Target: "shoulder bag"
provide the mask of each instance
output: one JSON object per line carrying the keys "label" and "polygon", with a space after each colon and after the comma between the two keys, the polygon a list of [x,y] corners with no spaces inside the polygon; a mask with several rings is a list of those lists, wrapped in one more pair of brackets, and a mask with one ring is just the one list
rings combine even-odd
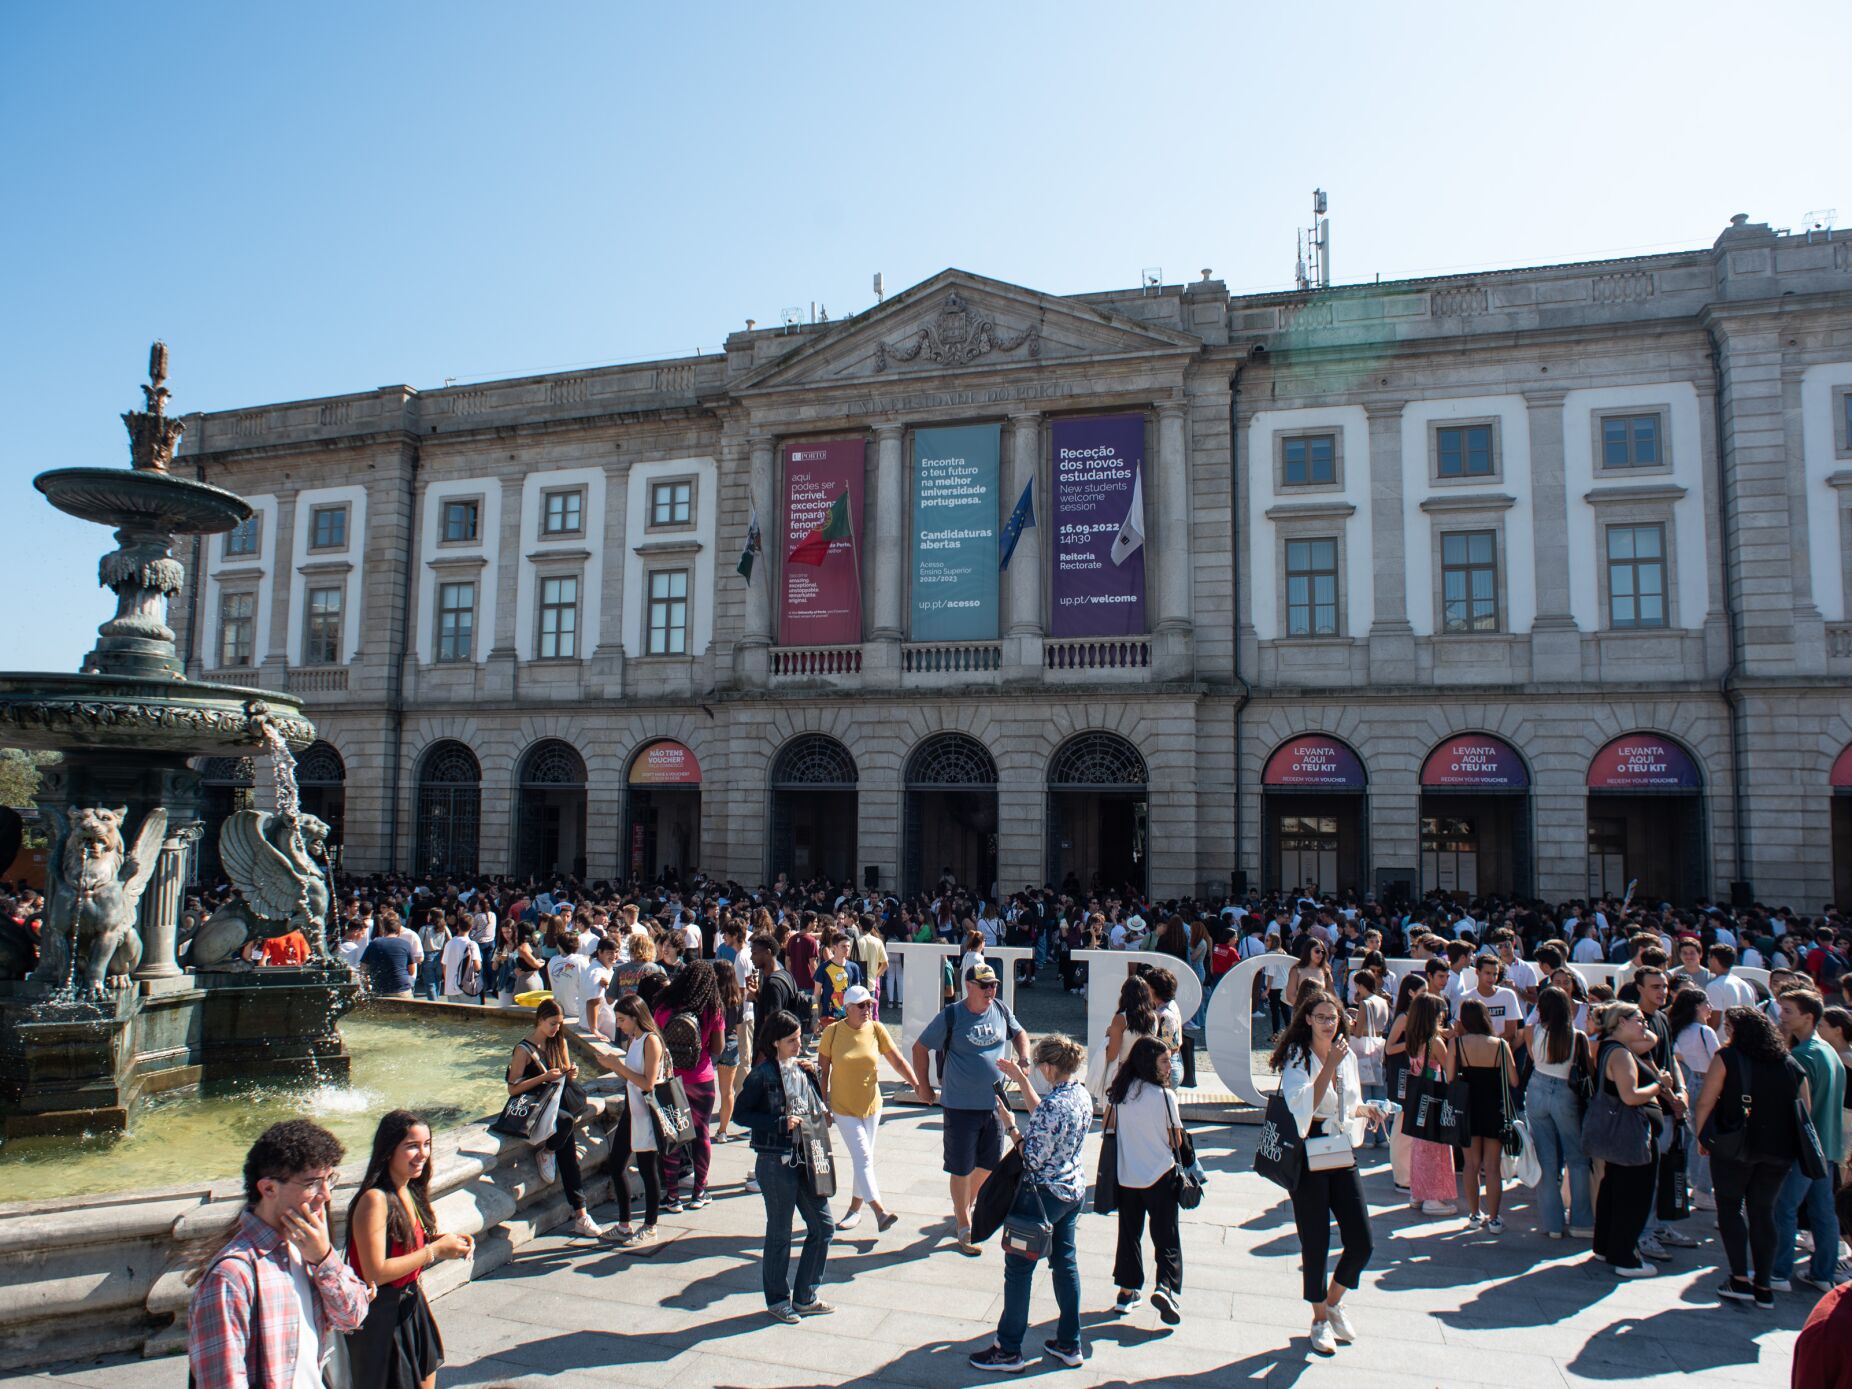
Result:
{"label": "shoulder bag", "polygon": [[[1643,1106],[1629,1106],[1602,1083],[1584,1117],[1582,1142],[1585,1155],[1621,1166],[1642,1166],[1652,1161],[1653,1152],[1653,1128]],[[1605,1074],[1610,1044],[1598,1052],[1596,1071],[1598,1082]]]}
{"label": "shoulder bag", "polygon": [[1289,1192],[1296,1188],[1305,1169],[1305,1141],[1299,1133],[1295,1117],[1277,1089],[1268,1101],[1253,1159],[1253,1171]]}
{"label": "shoulder bag", "polygon": [[1009,1214],[1003,1222],[1001,1244],[1004,1254],[1035,1262],[1046,1256],[1052,1245],[1052,1223],[1048,1219],[1040,1185],[1031,1179],[1020,1184]]}
{"label": "shoulder bag", "polygon": [[1542,1179],[1541,1161],[1536,1155],[1528,1123],[1518,1115],[1510,1093],[1505,1044],[1501,1041],[1500,1064],[1501,1095],[1505,1120],[1500,1136],[1502,1149],[1501,1170],[1506,1178],[1515,1178],[1526,1187],[1535,1188]]}
{"label": "shoulder bag", "polygon": [[[509,1096],[501,1113],[489,1125],[490,1131],[538,1144],[552,1138],[566,1085],[563,1079],[546,1085],[534,1086],[519,1094]],[[520,1044],[533,1056],[533,1049],[524,1038]]]}
{"label": "shoulder bag", "polygon": [[[1167,1125],[1178,1137],[1170,1144],[1174,1157],[1172,1174],[1176,1184],[1178,1206],[1185,1210],[1194,1210],[1201,1204],[1206,1176],[1198,1161],[1187,1133],[1183,1132],[1180,1112],[1174,1096],[1166,1091]],[[1170,1118],[1175,1118],[1175,1125],[1169,1125]]]}
{"label": "shoulder bag", "polygon": [[645,1096],[645,1105],[654,1123],[659,1145],[665,1153],[692,1144],[696,1136],[692,1113],[680,1077],[671,1076],[658,1082],[650,1093]]}
{"label": "shoulder bag", "polygon": [[1114,1107],[1108,1106],[1104,1120],[1094,1192],[1093,1209],[1098,1214],[1112,1214],[1117,1208],[1118,1183],[1117,1178],[1117,1139]]}
{"label": "shoulder bag", "polygon": [[1740,1096],[1739,1116],[1736,1123],[1726,1126],[1720,1122],[1720,1107],[1714,1105],[1699,1136],[1700,1142],[1712,1157],[1734,1162],[1748,1161],[1747,1130],[1753,1106],[1753,1095],[1749,1068],[1743,1066],[1734,1048],[1723,1048],[1720,1053],[1724,1058],[1726,1069],[1737,1078]]}
{"label": "shoulder bag", "polygon": [[1367,997],[1357,1006],[1369,1030],[1352,1038],[1352,1052],[1357,1060],[1360,1085],[1379,1085],[1384,1083],[1384,1037],[1375,1031],[1373,1011],[1368,1005],[1374,1000]]}
{"label": "shoulder bag", "polygon": [[971,1229],[971,1242],[981,1244],[1001,1227],[1015,1203],[1019,1187],[1023,1184],[1024,1166],[1020,1147],[1012,1144],[986,1179],[974,1200]]}
{"label": "shoulder bag", "polygon": [[1806,1100],[1797,1092],[1794,1102],[1796,1131],[1796,1154],[1795,1165],[1811,1182],[1825,1179],[1831,1170]]}

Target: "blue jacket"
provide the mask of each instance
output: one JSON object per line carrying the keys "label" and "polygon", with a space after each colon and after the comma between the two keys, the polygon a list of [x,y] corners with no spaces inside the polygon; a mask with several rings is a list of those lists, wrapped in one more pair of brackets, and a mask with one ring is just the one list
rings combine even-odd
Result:
{"label": "blue jacket", "polygon": [[[784,1154],[794,1150],[787,1122],[788,1109],[784,1086],[777,1061],[762,1061],[751,1069],[735,1104],[734,1117],[750,1129],[750,1146],[756,1152]],[[822,1095],[816,1077],[806,1069],[805,1075],[816,1095],[819,1108],[824,1108]]]}

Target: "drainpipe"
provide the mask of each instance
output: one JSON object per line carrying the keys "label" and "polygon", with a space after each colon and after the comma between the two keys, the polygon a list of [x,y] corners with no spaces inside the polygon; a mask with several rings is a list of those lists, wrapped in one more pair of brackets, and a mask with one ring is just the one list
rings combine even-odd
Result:
{"label": "drainpipe", "polygon": [[1726,704],[1732,788],[1734,864],[1738,881],[1749,883],[1748,840],[1744,806],[1744,771],[1742,755],[1743,698],[1737,683],[1741,673],[1741,615],[1737,605],[1736,573],[1731,544],[1734,509],[1733,473],[1727,462],[1730,451],[1725,430],[1724,394],[1725,382],[1721,344],[1714,327],[1706,327],[1713,378],[1713,401],[1719,472],[1717,500],[1723,563],[1723,591],[1726,621],[1728,665],[1719,683],[1719,695]]}
{"label": "drainpipe", "polygon": [[1233,786],[1234,798],[1233,833],[1236,864],[1242,853],[1244,820],[1243,809],[1242,739],[1243,713],[1252,698],[1252,688],[1241,672],[1240,622],[1241,580],[1245,551],[1241,535],[1238,416],[1239,389],[1246,362],[1236,367],[1229,381],[1229,441],[1231,501],[1231,534],[1232,672],[1240,691],[1233,715],[1234,754]]}
{"label": "drainpipe", "polygon": [[389,707],[391,719],[391,793],[388,809],[388,858],[386,872],[398,872],[400,808],[404,714],[404,668],[408,655],[414,593],[418,577],[416,567],[417,521],[417,480],[420,464],[420,449],[414,435],[406,479],[407,529],[404,556],[404,585],[394,658],[390,666]]}

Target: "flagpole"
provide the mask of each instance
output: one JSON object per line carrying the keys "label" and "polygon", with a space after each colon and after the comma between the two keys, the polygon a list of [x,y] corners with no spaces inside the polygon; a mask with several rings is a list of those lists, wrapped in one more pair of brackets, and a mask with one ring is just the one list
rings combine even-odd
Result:
{"label": "flagpole", "polygon": [[[859,564],[859,549],[856,543],[854,517],[851,511],[847,518],[858,613],[858,642],[863,623],[862,585]],[[849,510],[847,505],[848,490],[845,486],[845,510]]]}

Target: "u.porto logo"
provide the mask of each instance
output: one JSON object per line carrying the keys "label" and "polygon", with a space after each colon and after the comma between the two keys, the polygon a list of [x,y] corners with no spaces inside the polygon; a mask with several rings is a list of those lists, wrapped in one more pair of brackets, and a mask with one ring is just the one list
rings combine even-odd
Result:
{"label": "u.porto logo", "polygon": [[1259,1142],[1259,1153],[1270,1161],[1278,1161],[1282,1158],[1283,1148],[1280,1132],[1276,1124],[1268,1123],[1263,1126]]}

